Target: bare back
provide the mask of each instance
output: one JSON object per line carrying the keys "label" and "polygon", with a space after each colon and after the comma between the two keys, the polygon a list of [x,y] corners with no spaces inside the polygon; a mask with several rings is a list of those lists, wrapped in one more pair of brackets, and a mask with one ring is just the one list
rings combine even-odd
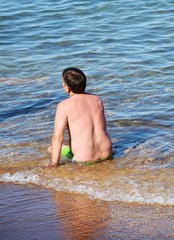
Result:
{"label": "bare back", "polygon": [[106,124],[103,107],[102,103],[99,97],[91,94],[75,94],[71,97],[63,101],[63,106],[66,112],[71,140],[71,148],[74,154],[74,158],[78,161],[93,161],[103,159],[109,157],[111,153],[111,142],[109,137],[106,131]]}

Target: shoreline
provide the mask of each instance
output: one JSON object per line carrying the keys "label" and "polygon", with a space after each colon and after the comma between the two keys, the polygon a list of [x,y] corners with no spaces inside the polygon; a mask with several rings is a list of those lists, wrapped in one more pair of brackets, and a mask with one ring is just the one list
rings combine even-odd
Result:
{"label": "shoreline", "polygon": [[[3,230],[2,240],[19,239],[20,232],[14,237],[16,230],[21,226],[21,219],[23,219],[24,228],[21,231],[21,236],[29,236],[24,239],[31,239],[35,234],[35,239],[44,239],[45,233],[51,239],[121,239],[127,240],[136,239],[174,239],[174,222],[173,218],[174,210],[173,206],[154,204],[126,203],[120,202],[108,202],[97,199],[89,199],[86,195],[73,194],[69,193],[52,191],[49,189],[45,189],[31,184],[23,186],[19,184],[3,183],[0,187],[6,189],[6,194],[5,198],[1,203],[1,207],[3,210],[4,221],[1,225],[1,234]],[[26,203],[27,201],[30,202],[30,209]],[[30,210],[30,217],[28,218],[27,213]],[[9,211],[13,211],[13,215],[9,215]],[[34,229],[29,229],[32,223]],[[15,215],[19,216],[14,222]],[[18,197],[15,196],[15,192],[17,192]],[[13,210],[11,208],[13,202]],[[13,230],[9,231],[10,227]]]}

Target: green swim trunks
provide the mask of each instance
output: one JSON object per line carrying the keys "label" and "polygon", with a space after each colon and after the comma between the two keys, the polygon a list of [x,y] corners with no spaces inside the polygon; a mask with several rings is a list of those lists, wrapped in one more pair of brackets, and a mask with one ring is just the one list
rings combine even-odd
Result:
{"label": "green swim trunks", "polygon": [[81,163],[85,165],[90,165],[104,161],[111,159],[112,159],[112,155],[109,156],[111,157],[100,159],[101,160],[91,161],[82,162],[78,161],[78,162],[74,159],[73,158],[74,156],[72,152],[71,151],[69,146],[62,148],[61,153],[61,157],[67,158],[70,162],[77,163]]}
{"label": "green swim trunks", "polygon": [[62,148],[61,153],[61,157],[67,158],[69,160],[73,161],[73,156],[74,156],[72,152],[71,151],[69,146]]}

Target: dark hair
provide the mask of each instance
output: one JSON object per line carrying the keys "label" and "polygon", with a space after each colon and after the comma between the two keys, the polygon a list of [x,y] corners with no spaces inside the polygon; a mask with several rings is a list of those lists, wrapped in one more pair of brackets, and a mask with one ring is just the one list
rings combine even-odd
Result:
{"label": "dark hair", "polygon": [[70,87],[71,91],[74,93],[83,93],[85,91],[86,85],[86,77],[85,75],[80,69],[76,68],[66,68],[62,73],[63,80],[66,85]]}

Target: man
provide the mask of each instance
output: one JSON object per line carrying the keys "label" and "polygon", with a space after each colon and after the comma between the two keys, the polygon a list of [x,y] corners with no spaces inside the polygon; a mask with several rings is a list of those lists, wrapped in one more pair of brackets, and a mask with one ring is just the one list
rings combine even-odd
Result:
{"label": "man", "polygon": [[[106,128],[106,123],[103,106],[102,102],[98,96],[91,94],[85,92],[86,84],[86,77],[84,73],[79,69],[75,68],[68,68],[63,71],[62,76],[62,82],[65,92],[71,97],[65,100],[64,100],[58,104],[55,119],[54,126],[54,130],[51,147],[48,149],[51,153],[51,161],[48,167],[55,167],[59,165],[59,161],[61,156],[65,156],[70,159],[74,162],[87,163],[92,163],[100,161],[109,159],[111,157],[112,147],[111,141],[107,133]],[[70,140],[70,146],[63,146],[64,134],[66,127],[68,128]]]}

